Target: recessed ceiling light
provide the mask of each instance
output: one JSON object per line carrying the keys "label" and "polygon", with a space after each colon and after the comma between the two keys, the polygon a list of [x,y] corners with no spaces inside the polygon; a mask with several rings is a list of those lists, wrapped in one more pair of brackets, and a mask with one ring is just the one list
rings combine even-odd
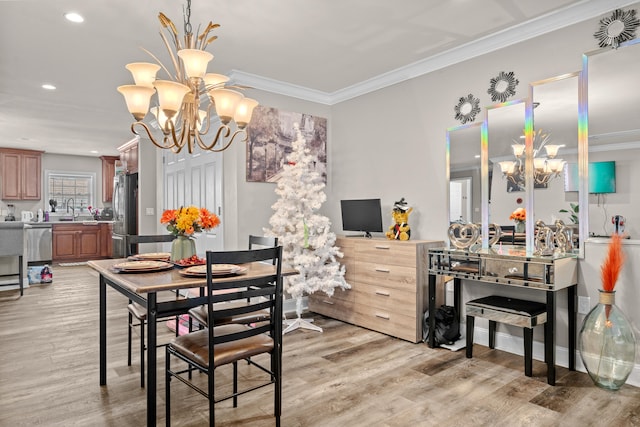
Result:
{"label": "recessed ceiling light", "polygon": [[98,154],[99,152],[96,150],[91,150],[90,153],[94,154]]}
{"label": "recessed ceiling light", "polygon": [[84,18],[79,14],[75,12],[67,12],[69,13],[65,13],[64,16],[67,20],[76,23],[80,23],[84,22]]}
{"label": "recessed ceiling light", "polygon": [[56,86],[55,86],[51,84],[43,84],[42,87],[43,89],[50,90],[56,90]]}

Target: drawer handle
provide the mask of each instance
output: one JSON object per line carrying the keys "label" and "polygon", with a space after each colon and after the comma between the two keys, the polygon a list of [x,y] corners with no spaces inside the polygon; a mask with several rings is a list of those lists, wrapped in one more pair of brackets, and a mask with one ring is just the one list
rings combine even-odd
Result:
{"label": "drawer handle", "polygon": [[389,315],[384,314],[380,314],[376,313],[375,316],[379,318],[386,319],[384,320],[388,320],[390,319]]}
{"label": "drawer handle", "polygon": [[386,296],[390,296],[390,293],[388,292],[376,290],[375,293],[377,295]]}
{"label": "drawer handle", "polygon": [[334,302],[326,300],[321,301],[325,304],[332,305],[334,305]]}
{"label": "drawer handle", "polygon": [[390,246],[386,245],[376,245],[375,248],[378,249],[383,249],[387,250],[390,249]]}
{"label": "drawer handle", "polygon": [[375,271],[381,272],[388,273],[391,271],[388,268],[377,267],[376,266]]}

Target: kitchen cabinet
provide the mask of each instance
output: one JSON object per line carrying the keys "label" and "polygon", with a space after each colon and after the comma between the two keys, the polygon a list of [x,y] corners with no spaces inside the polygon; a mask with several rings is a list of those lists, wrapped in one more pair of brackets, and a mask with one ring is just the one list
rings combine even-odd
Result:
{"label": "kitchen cabinet", "polygon": [[107,258],[111,257],[111,230],[112,224],[108,223],[57,223],[53,224],[53,261],[85,261],[93,259]]}
{"label": "kitchen cabinet", "polygon": [[41,183],[42,179],[41,164],[41,157],[42,151],[28,150],[21,150],[5,148],[0,148],[0,165],[2,181],[2,200],[41,200]]}
{"label": "kitchen cabinet", "polygon": [[120,160],[123,162],[126,173],[131,174],[138,172],[138,141],[134,140],[127,143],[117,148],[120,153]]}
{"label": "kitchen cabinet", "polygon": [[101,156],[100,158],[102,161],[102,198],[103,202],[112,202],[113,194],[113,188],[115,172],[115,163],[121,158],[118,156]]}

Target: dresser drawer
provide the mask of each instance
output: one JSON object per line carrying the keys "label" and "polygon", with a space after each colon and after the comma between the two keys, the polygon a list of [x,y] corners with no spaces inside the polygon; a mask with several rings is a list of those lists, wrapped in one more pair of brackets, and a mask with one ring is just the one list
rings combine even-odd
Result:
{"label": "dresser drawer", "polygon": [[309,300],[313,299],[320,300],[343,301],[348,302],[353,302],[355,295],[351,289],[336,288],[331,296],[329,296],[325,293],[321,291],[318,291],[310,295],[309,296]]}
{"label": "dresser drawer", "polygon": [[416,335],[421,332],[421,328],[417,328],[417,322],[415,316],[407,316],[399,313],[395,310],[385,310],[373,307],[357,305],[355,307],[354,323],[360,326],[403,339],[413,342],[418,342],[421,338]]}
{"label": "dresser drawer", "polygon": [[322,292],[317,292],[308,296],[308,300],[309,310],[326,316],[351,323],[355,323],[354,318],[354,313],[353,309],[355,304],[353,291],[336,290],[331,298]]}
{"label": "dresser drawer", "polygon": [[410,267],[373,262],[368,262],[356,261],[355,268],[358,282],[373,285],[379,285],[397,289],[405,290],[416,293],[416,271],[415,267]]}
{"label": "dresser drawer", "polygon": [[338,259],[341,265],[345,266],[345,279],[348,283],[351,281],[355,280],[355,259],[350,256],[346,256],[341,259]]}
{"label": "dresser drawer", "polygon": [[393,311],[404,315],[415,316],[416,312],[416,293],[414,292],[377,285],[373,285],[358,283],[354,285],[352,292],[355,297],[355,304],[378,308],[389,311]]}
{"label": "dresser drawer", "polygon": [[416,268],[416,245],[412,243],[387,240],[383,241],[359,241],[356,246],[356,256],[357,260],[362,261],[377,262],[375,263],[411,267]]}

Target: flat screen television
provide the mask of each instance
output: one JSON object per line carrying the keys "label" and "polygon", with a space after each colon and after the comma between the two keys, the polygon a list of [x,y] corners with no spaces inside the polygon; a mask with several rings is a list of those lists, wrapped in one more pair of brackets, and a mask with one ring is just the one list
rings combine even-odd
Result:
{"label": "flat screen television", "polygon": [[344,231],[349,231],[364,232],[366,237],[371,237],[371,232],[382,232],[383,228],[381,207],[381,203],[380,199],[360,199],[356,200],[341,200],[342,225]]}
{"label": "flat screen television", "polygon": [[[616,170],[615,161],[605,161],[601,162],[589,162],[589,179],[588,190],[590,194],[616,193]],[[565,166],[565,191],[578,191],[579,185],[579,176],[578,165],[575,163],[570,163]]]}

